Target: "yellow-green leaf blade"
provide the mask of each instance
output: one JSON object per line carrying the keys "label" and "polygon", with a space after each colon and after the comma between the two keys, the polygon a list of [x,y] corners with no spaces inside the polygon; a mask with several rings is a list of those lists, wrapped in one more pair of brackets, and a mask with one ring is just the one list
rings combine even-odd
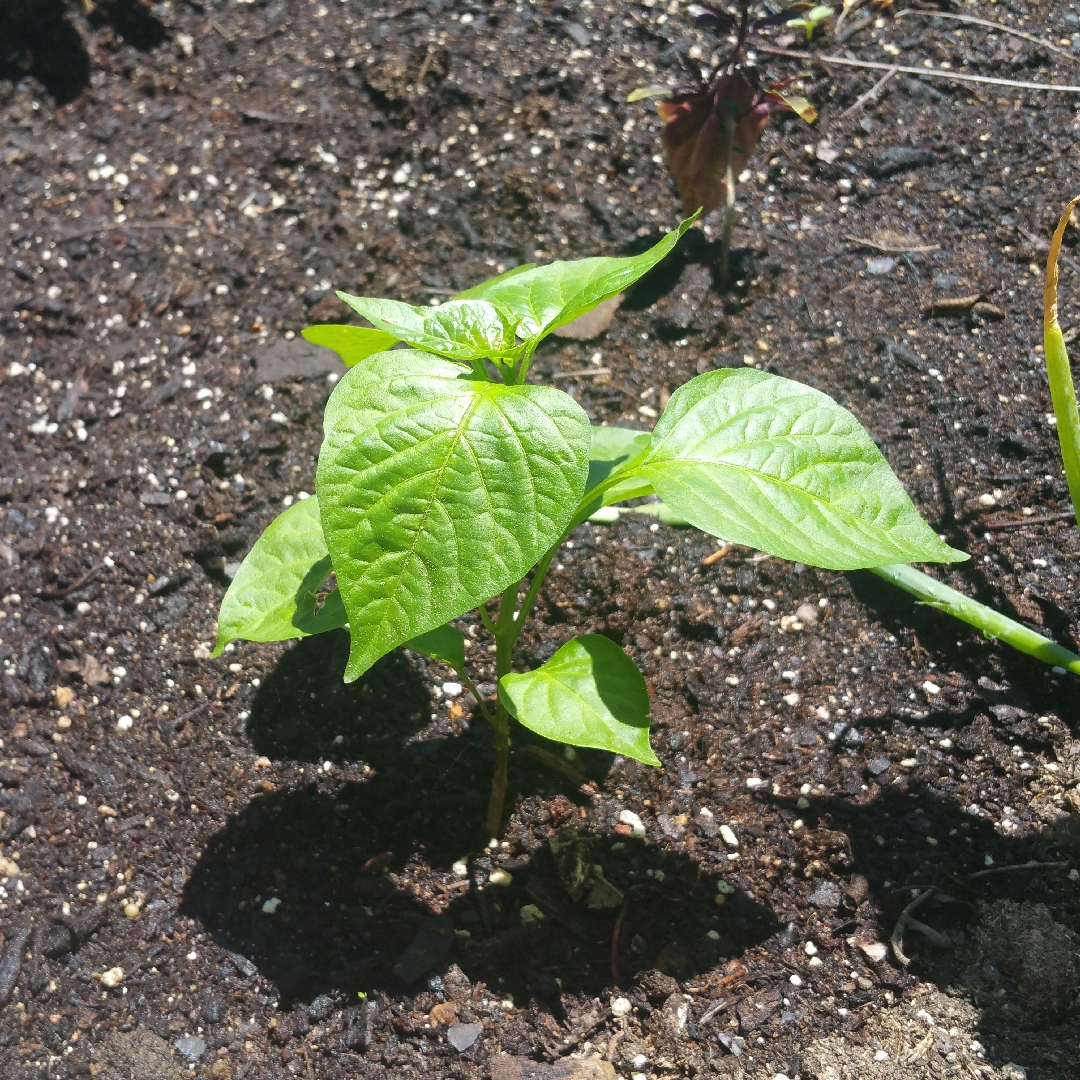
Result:
{"label": "yellow-green leaf blade", "polygon": [[794,561],[840,570],[919,561],[958,561],[968,556],[945,545],[921,517],[871,438],[851,414],[819,391],[761,371],[725,369],[701,375],[676,391],[655,428],[641,474],[651,482],[657,494],[678,515],[704,531]]}

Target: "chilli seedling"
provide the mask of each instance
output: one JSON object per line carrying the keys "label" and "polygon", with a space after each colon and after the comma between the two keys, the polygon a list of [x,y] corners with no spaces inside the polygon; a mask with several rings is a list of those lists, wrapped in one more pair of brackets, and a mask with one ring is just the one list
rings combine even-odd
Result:
{"label": "chilli seedling", "polygon": [[691,4],[686,12],[696,24],[736,40],[707,77],[693,61],[685,60],[696,81],[689,90],[655,86],[637,88],[628,98],[629,102],[658,96],[657,109],[665,124],[662,137],[667,162],[687,216],[700,207],[706,214],[723,204],[725,209],[720,258],[720,278],[726,283],[729,274],[731,235],[734,221],[736,181],[755,149],[773,106],[796,113],[809,124],[816,121],[817,113],[805,98],[784,95],[785,83],[762,88],[758,70],[745,62],[744,53],[749,37],[763,30],[790,22],[812,6],[805,2],[752,21],[750,0],[742,0],[737,16],[706,4]]}
{"label": "chilli seedling", "polygon": [[[534,351],[542,338],[631,285],[670,252],[693,218],[642,255],[518,267],[433,309],[387,300],[337,294],[374,327],[320,326],[304,331],[308,339],[336,350],[349,367],[327,402],[314,496],[288,508],[267,527],[242,564],[220,606],[216,655],[232,640],[280,641],[347,626],[352,644],[344,679],[352,682],[398,645],[444,661],[458,672],[494,733],[495,771],[487,817],[489,836],[501,829],[512,718],[548,739],[660,764],[649,744],[650,702],[643,676],[617,642],[595,633],[572,638],[535,670],[515,671],[514,649],[555,553],[573,529],[604,506],[655,493],[682,519],[711,534],[791,560],[841,571],[915,561],[956,561],[967,557],[943,543],[921,517],[871,438],[851,414],[819,391],[756,369],[720,369],[705,373],[675,391],[652,433],[591,425],[582,408],[564,391],[526,381]],[[477,690],[458,619],[475,608],[493,641],[496,696],[487,701]],[[317,598],[332,571],[337,585],[320,605]]]}

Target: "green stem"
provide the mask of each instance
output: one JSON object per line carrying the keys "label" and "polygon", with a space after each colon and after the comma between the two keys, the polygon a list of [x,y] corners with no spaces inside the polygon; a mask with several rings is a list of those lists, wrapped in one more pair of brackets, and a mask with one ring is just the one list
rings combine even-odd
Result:
{"label": "green stem", "polygon": [[482,623],[491,635],[494,637],[496,636],[496,629],[490,618],[485,605],[480,605],[478,609]]}
{"label": "green stem", "polygon": [[1065,473],[1077,522],[1080,527],[1080,418],[1067,350],[1059,323],[1057,306],[1058,256],[1065,228],[1079,199],[1075,197],[1067,207],[1055,231],[1048,258],[1046,282],[1044,293],[1044,346],[1049,384]]}
{"label": "green stem", "polygon": [[494,728],[495,726],[495,717],[488,708],[486,704],[466,670],[462,669],[454,669],[464,685],[475,698],[486,721]]}
{"label": "green stem", "polygon": [[530,614],[554,555],[565,539],[565,534],[542,558],[537,565],[525,597],[515,619],[511,649],[515,646],[524,624]]}
{"label": "green stem", "polygon": [[1001,641],[1024,653],[1080,676],[1080,657],[1019,623],[943,584],[909,565],[898,564],[873,568],[871,572],[909,593],[925,604],[950,615],[978,629],[989,638]]}
{"label": "green stem", "polygon": [[[507,785],[509,750],[509,715],[501,700],[497,698],[495,715],[491,721],[494,733],[494,771],[487,815],[488,836],[497,837],[500,832]],[[496,686],[500,684],[502,677],[511,671],[513,646],[516,639],[514,614],[521,582],[516,582],[504,591],[501,598],[499,614],[494,629],[496,645]]]}

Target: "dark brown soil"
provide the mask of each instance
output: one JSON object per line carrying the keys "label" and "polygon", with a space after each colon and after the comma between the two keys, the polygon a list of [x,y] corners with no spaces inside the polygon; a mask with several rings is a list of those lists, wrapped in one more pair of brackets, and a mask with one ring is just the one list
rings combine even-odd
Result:
{"label": "dark brown soil", "polygon": [[[706,565],[714,540],[633,517],[579,529],[546,586],[521,662],[538,663],[575,632],[605,632],[635,656],[652,688],[658,770],[583,752],[561,773],[527,751],[512,760],[510,818],[496,848],[480,830],[492,760],[488,733],[463,699],[443,695],[444,667],[398,652],[346,687],[341,636],[207,655],[226,575],[284,503],[312,485],[328,380],[292,353],[264,354],[310,322],[344,318],[330,286],[427,303],[521,261],[643,250],[678,218],[652,110],[624,100],[638,83],[680,79],[679,51],[698,35],[661,3],[361,3],[101,0],[89,20],[55,3],[0,14],[3,265],[0,269],[0,652],[2,673],[0,1071],[5,1076],[485,1077],[503,1053],[550,1063],[598,1053],[623,1076],[830,1076],[812,1040],[837,1035],[857,1049],[888,1008],[930,979],[978,1005],[983,1067],[1015,1061],[1040,1080],[1080,1077],[1073,986],[1080,831],[1078,684],[896,594],[870,575],[833,575],[737,549]],[[708,368],[753,363],[826,390],[861,417],[934,528],[973,556],[945,579],[1074,649],[1080,644],[1077,537],[1052,426],[1039,347],[1042,244],[1075,185],[1075,98],[896,76],[874,102],[845,113],[880,74],[774,58],[776,78],[805,72],[820,124],[783,119],[770,126],[740,192],[736,286],[718,289],[716,231],[694,229],[670,260],[633,291],[601,340],[546,342],[533,371],[572,392],[595,420],[648,426],[674,387]],[[892,10],[828,51],[1040,81],[1077,81],[1078,64],[1020,38]],[[546,841],[571,826],[626,903],[593,910],[567,895]],[[1011,2],[962,8],[1048,38],[1072,53],[1080,25],[1064,4]],[[910,969],[879,953],[916,888],[941,887],[915,914],[938,938],[906,930]],[[930,318],[933,300],[979,293],[992,307]],[[1029,933],[998,955],[993,929],[1019,920]],[[1029,998],[1034,961],[1063,987]],[[1071,261],[1063,283],[1065,325],[1073,312]],[[625,810],[643,820],[645,840],[626,835]],[[895,172],[898,147],[924,150]],[[1032,861],[1054,865],[972,877]]]}

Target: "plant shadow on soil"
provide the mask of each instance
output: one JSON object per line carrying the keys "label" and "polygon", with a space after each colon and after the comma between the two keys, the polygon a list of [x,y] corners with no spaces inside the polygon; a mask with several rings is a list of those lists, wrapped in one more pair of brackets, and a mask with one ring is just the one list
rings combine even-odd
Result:
{"label": "plant shadow on soil", "polygon": [[[71,20],[64,0],[6,0],[0,16],[0,80],[17,81],[27,76],[35,77],[59,106],[72,102],[90,87],[91,65],[88,49],[77,27]],[[88,20],[96,28],[109,25],[117,36],[142,52],[148,52],[168,40],[167,27],[138,0],[99,0]]]}
{"label": "plant shadow on soil", "polygon": [[[921,647],[935,657],[940,666],[963,671],[973,682],[980,685],[992,713],[1001,718],[994,706],[1005,706],[1016,730],[1010,733],[1026,740],[1036,718],[1024,714],[1039,711],[1054,712],[1074,734],[1080,733],[1080,695],[1062,693],[1060,681],[1045,664],[1006,646],[995,647],[992,658],[989,654],[991,644],[974,629],[920,603],[905,592],[862,570],[845,575],[856,598],[874,612],[885,628],[896,635],[914,632]],[[1022,624],[1031,625],[1003,593],[991,588],[976,563],[958,564],[966,580],[961,590]],[[1066,614],[1055,608],[1058,619],[1045,618],[1045,625],[1032,628],[1074,652],[1080,645],[1070,632]],[[936,711],[928,712],[929,723],[938,728],[958,728],[971,721],[976,713],[984,710],[980,705],[949,719]],[[986,679],[991,671],[998,671],[1001,683],[988,685]],[[1043,731],[1042,748],[1052,754],[1052,742]]]}
{"label": "plant shadow on soil", "polygon": [[[496,864],[511,870],[513,881],[507,888],[463,886],[446,872],[464,853],[484,851],[483,819],[492,768],[491,740],[481,718],[430,738],[419,733],[433,710],[418,669],[426,662],[398,651],[383,659],[362,680],[347,686],[341,681],[348,652],[348,635],[337,632],[301,642],[289,650],[260,688],[247,724],[258,752],[305,762],[363,762],[370,770],[363,781],[315,784],[257,795],[209,841],[186,886],[182,906],[225,948],[248,957],[277,988],[285,1008],[326,993],[421,990],[424,978],[456,962],[469,977],[520,999],[555,1000],[563,991],[596,994],[612,983],[611,944],[619,907],[596,910],[570,900],[539,837],[520,847],[537,847],[531,856],[492,861],[484,854],[473,868],[482,881]],[[608,879],[621,891],[634,887],[619,931],[620,975],[659,966],[684,979],[706,971],[773,935],[779,927],[768,909],[737,892],[718,917],[716,881],[692,860],[614,835],[597,836],[587,820],[587,799],[528,760],[514,757],[508,797],[517,802],[528,830],[578,826],[587,863],[601,861]],[[563,791],[564,817],[556,821],[533,794],[547,797]],[[537,904],[547,917],[523,925],[520,909]],[[611,756],[599,755],[584,765],[605,772]],[[263,913],[263,903],[273,896],[282,902],[274,914]]]}

